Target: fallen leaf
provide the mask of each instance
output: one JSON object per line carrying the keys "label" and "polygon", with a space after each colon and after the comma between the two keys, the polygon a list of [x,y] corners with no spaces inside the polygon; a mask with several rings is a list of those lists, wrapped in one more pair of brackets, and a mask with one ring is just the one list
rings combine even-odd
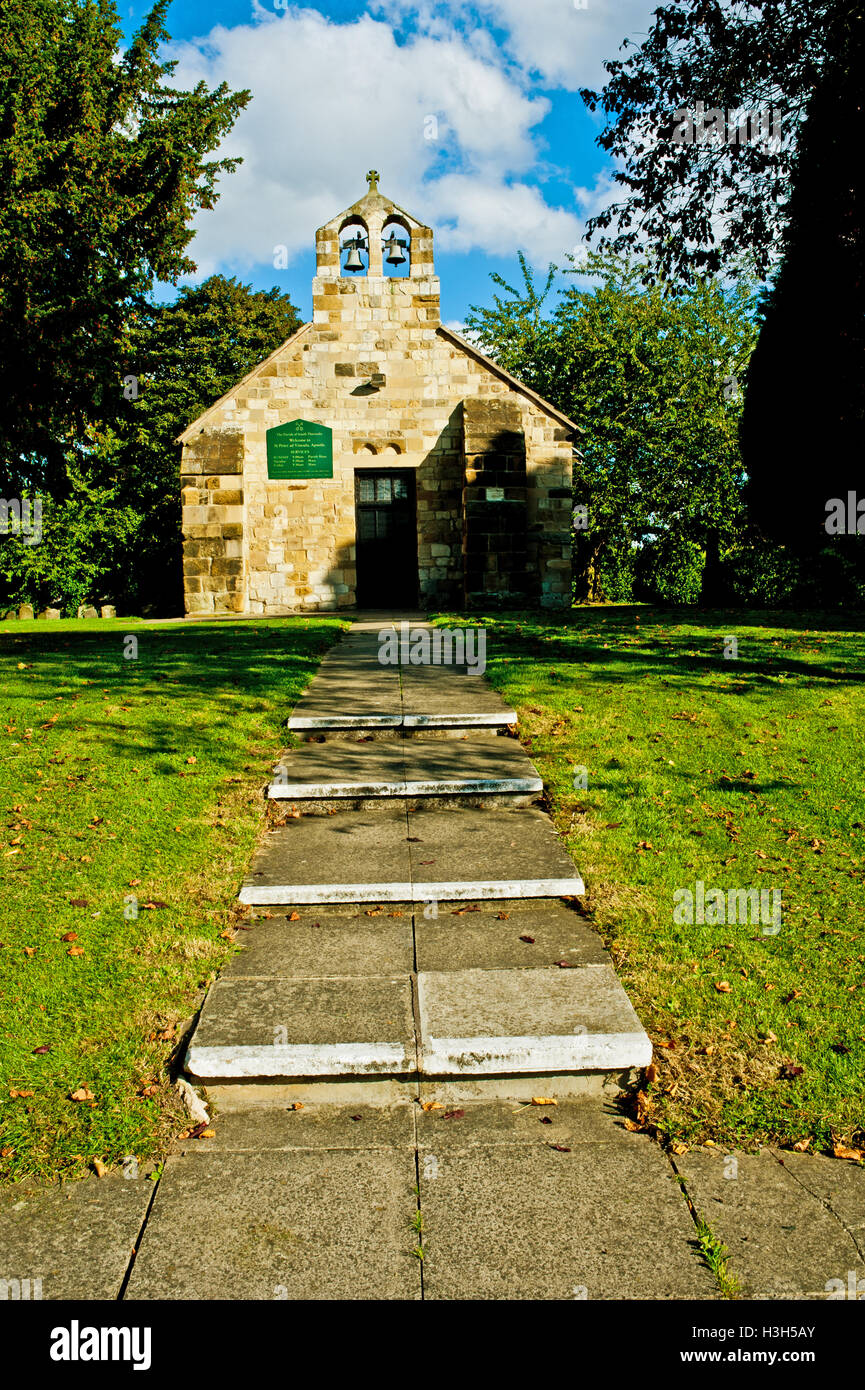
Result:
{"label": "fallen leaf", "polygon": [[811,1145],[813,1141],[811,1136],[795,1142],[792,1147],[795,1152],[805,1152]]}
{"label": "fallen leaf", "polygon": [[88,900],[84,899],[73,899],[69,901],[71,906],[75,907],[84,908],[89,906]]}
{"label": "fallen leaf", "polygon": [[527,935],[522,935],[519,939],[524,942],[528,944],[535,944],[535,938]]}
{"label": "fallen leaf", "polygon": [[290,1111],[297,1111],[303,1108],[303,1103],[298,1101],[289,1104],[286,1108]]}
{"label": "fallen leaf", "polygon": [[537,1106],[549,1106],[547,1105],[557,1106],[558,1103],[556,1098],[553,1098],[537,1096],[531,1098],[531,1104]]}
{"label": "fallen leaf", "polygon": [[296,912],[291,912],[288,917],[288,921],[295,921],[300,920],[300,914]]}
{"label": "fallen leaf", "polygon": [[560,960],[554,963],[560,968],[575,968],[572,962],[565,960]]}
{"label": "fallen leaf", "polygon": [[77,945],[71,945],[66,954],[75,957],[83,956],[85,952],[83,948]]}
{"label": "fallen leaf", "polygon": [[553,1123],[550,1117],[546,1116],[542,1116],[540,1119],[540,1123],[550,1125]]}
{"label": "fallen leaf", "polygon": [[865,1150],[848,1147],[842,1144],[838,1143],[833,1146],[833,1155],[837,1158],[860,1162],[865,1156]]}
{"label": "fallen leaf", "polygon": [[75,1091],[70,1094],[69,1098],[76,1102],[85,1102],[95,1100],[94,1094],[84,1084]]}
{"label": "fallen leaf", "polygon": [[32,1097],[35,1093],[31,1090],[10,1089],[9,1094],[10,1098],[25,1098]]}
{"label": "fallen leaf", "polygon": [[505,920],[509,918],[510,914],[505,912],[500,912],[496,914],[498,920]]}
{"label": "fallen leaf", "polygon": [[215,1131],[211,1128],[207,1128],[202,1131],[199,1137],[206,1138],[215,1137]]}
{"label": "fallen leaf", "polygon": [[40,1045],[32,1050],[32,1055],[42,1055],[51,1051],[50,1045]]}
{"label": "fallen leaf", "polygon": [[717,992],[722,993],[727,993],[731,992],[731,985],[726,981],[719,981],[721,982],[716,982],[714,986]]}
{"label": "fallen leaf", "polygon": [[428,1112],[444,1108],[442,1104],[434,1100],[426,1101],[421,1103],[423,1112]]}
{"label": "fallen leaf", "polygon": [[108,1170],[106,1166],[99,1158],[94,1158],[92,1161],[92,1167],[98,1178],[103,1178]]}
{"label": "fallen leaf", "polygon": [[569,1147],[559,1144],[551,1143],[547,1146],[558,1152],[566,1153],[570,1153],[571,1149]]}
{"label": "fallen leaf", "polygon": [[680,1143],[676,1143],[671,1146],[671,1151],[674,1155],[679,1156],[683,1155],[688,1152],[687,1145]]}
{"label": "fallen leaf", "polygon": [[465,1115],[464,1109],[456,1109],[445,1112],[442,1117],[444,1119],[450,1119],[461,1118]]}
{"label": "fallen leaf", "polygon": [[654,1063],[650,1063],[644,1070],[645,1080],[647,1084],[649,1084],[655,1081],[657,1076],[657,1068]]}
{"label": "fallen leaf", "polygon": [[779,1077],[782,1079],[794,1079],[803,1074],[804,1070],[803,1066],[789,1062],[782,1065],[779,1071]]}
{"label": "fallen leaf", "polygon": [[24,952],[28,957],[32,957],[36,952],[37,948],[29,947],[22,948]]}

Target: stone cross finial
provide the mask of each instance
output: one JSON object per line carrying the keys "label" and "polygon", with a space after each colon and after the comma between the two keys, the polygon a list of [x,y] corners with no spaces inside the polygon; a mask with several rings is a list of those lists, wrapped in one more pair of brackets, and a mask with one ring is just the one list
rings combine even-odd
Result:
{"label": "stone cross finial", "polygon": [[377,170],[373,169],[366,174],[366,180],[369,185],[369,192],[373,193],[378,191],[378,183],[379,175]]}

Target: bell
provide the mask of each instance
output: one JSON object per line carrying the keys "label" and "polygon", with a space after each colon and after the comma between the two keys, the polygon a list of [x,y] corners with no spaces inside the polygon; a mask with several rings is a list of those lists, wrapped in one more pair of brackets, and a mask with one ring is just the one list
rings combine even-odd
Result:
{"label": "bell", "polygon": [[353,244],[348,251],[344,267],[345,272],[358,272],[363,271],[363,263],[357,246]]}
{"label": "bell", "polygon": [[405,254],[402,249],[407,243],[399,240],[394,231],[388,240],[384,242],[384,247],[388,253],[385,259],[388,265],[396,266],[404,264],[406,260]]}

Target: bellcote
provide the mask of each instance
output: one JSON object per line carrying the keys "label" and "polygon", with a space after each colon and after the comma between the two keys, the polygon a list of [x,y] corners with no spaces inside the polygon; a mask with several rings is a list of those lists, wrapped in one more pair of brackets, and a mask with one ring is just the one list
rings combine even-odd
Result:
{"label": "bellcote", "polygon": [[318,230],[316,234],[317,277],[323,280],[341,279],[358,280],[363,278],[393,280],[408,279],[414,281],[434,276],[433,231],[378,191],[378,172],[372,169],[367,175],[369,190],[365,195]]}

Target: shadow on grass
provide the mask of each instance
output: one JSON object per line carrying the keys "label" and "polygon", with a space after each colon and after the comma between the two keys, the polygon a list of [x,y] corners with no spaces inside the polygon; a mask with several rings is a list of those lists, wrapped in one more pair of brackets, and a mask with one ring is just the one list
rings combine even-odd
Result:
{"label": "shadow on grass", "polygon": [[[275,702],[274,724],[281,724],[318,668],[321,659],[341,630],[338,618],[276,619],[254,625],[226,622],[165,627],[101,623],[98,630],[68,630],[58,626],[51,631],[0,632],[0,673],[5,664],[12,679],[0,699],[0,713],[18,723],[38,720],[34,705],[57,698],[58,733],[71,726],[83,736],[96,731],[105,753],[134,753],[139,757],[177,754],[185,750],[178,743],[189,732],[186,717],[194,707],[206,712],[211,755],[225,742],[223,764],[236,768],[232,712],[240,699],[249,711],[266,710]],[[101,717],[92,711],[92,698],[97,690],[106,695],[113,712]],[[90,708],[70,709],[69,699],[86,694]],[[169,765],[149,765],[152,772],[171,770]],[[123,707],[128,701],[131,721],[125,720]],[[126,737],[133,722],[135,738]],[[182,702],[184,719],[177,718]],[[150,705],[142,718],[141,705]]]}
{"label": "shadow on grass", "polygon": [[[865,615],[768,613],[737,610],[660,610],[631,605],[612,609],[578,609],[556,616],[517,613],[496,615],[488,644],[488,661],[501,654],[518,661],[557,661],[567,665],[604,666],[603,672],[587,670],[586,678],[594,682],[621,683],[632,678],[636,667],[642,667],[645,675],[674,678],[679,687],[690,677],[725,675],[731,683],[728,688],[714,687],[717,694],[739,696],[776,682],[780,678],[862,685]],[[784,654],[786,632],[796,639],[799,647],[803,638],[820,643],[819,632],[832,636],[832,661],[808,660]],[[731,636],[738,640],[738,656],[730,659],[723,654],[724,639]],[[615,640],[617,636],[635,644],[631,650],[601,644],[601,639]],[[551,683],[570,681],[570,674],[548,673]],[[658,637],[657,628],[667,628],[670,637]],[[714,628],[719,635],[706,637],[705,628]],[[754,635],[754,629],[766,629],[766,636]],[[757,643],[760,655],[748,652]]]}

